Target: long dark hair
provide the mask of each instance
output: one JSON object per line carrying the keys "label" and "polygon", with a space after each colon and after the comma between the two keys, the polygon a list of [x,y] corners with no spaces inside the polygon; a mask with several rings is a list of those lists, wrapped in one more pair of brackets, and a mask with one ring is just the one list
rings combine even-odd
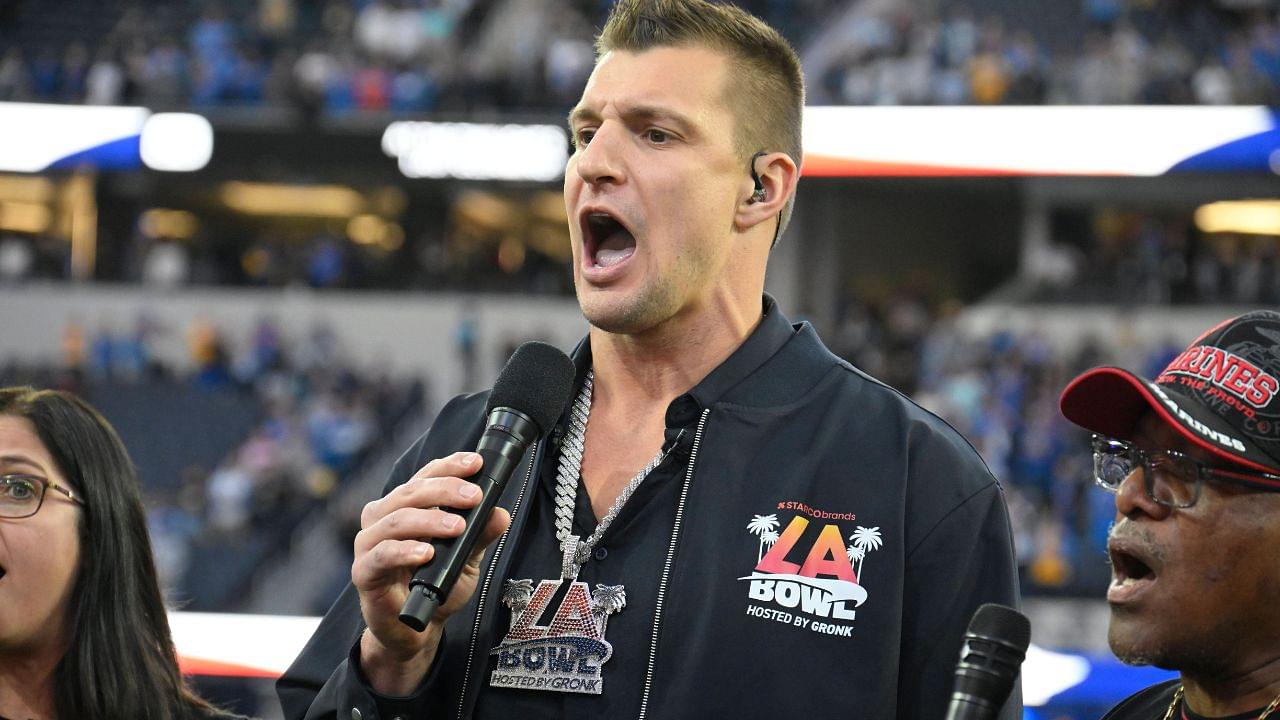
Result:
{"label": "long dark hair", "polygon": [[68,609],[69,647],[55,670],[54,691],[58,719],[95,718],[105,720],[182,720],[207,716],[215,710],[187,688],[180,673],[157,578],[136,473],[123,444],[109,423],[86,402],[68,393],[22,387],[0,388],[0,414],[29,420],[63,475],[85,500],[79,525],[80,563]]}

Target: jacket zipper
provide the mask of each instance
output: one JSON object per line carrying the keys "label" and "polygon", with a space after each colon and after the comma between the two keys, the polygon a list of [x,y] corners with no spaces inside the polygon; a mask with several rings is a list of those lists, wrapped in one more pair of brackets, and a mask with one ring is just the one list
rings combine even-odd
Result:
{"label": "jacket zipper", "polygon": [[644,720],[646,717],[656,663],[656,658],[664,600],[674,556],[682,524],[682,518],[703,432],[710,411],[709,407],[703,411],[696,430],[685,479],[682,489],[673,526],[669,547],[658,589],[650,648],[647,668],[638,720]]}
{"label": "jacket zipper", "polygon": [[[457,716],[458,720],[464,718],[470,676],[474,661],[482,617],[489,588],[500,556],[503,550],[511,527],[498,540],[481,588],[475,618],[466,667],[462,684]],[[534,452],[530,459],[528,471],[511,513],[512,518],[511,523],[514,527],[516,515],[520,510],[525,493],[528,488],[538,456],[539,447],[535,446]]]}

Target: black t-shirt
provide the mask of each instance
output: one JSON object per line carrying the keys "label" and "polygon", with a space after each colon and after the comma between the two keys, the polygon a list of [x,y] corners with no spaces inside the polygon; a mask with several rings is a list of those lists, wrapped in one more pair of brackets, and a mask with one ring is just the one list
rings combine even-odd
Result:
{"label": "black t-shirt", "polygon": [[[791,326],[762,323],[762,331],[753,333],[744,344],[693,389],[673,400],[667,407],[662,462],[645,478],[602,536],[576,578],[593,588],[600,584],[624,586],[626,607],[609,617],[604,638],[612,646],[613,654],[602,666],[603,691],[597,695],[491,686],[498,659],[491,655],[477,678],[482,684],[474,718],[520,718],[524,720],[549,720],[571,717],[625,717],[641,706],[660,584],[695,435],[702,412],[774,354],[791,335]],[[540,581],[560,579],[562,560],[555,528],[555,507],[559,452],[552,453],[541,466],[524,533],[512,545],[512,563],[506,576],[493,581],[498,589],[505,581],[527,579],[536,587]],[[587,493],[579,483],[572,530],[584,541],[598,525]],[[563,587],[550,601],[541,622],[547,623],[566,592]],[[551,437],[552,445],[559,444],[567,430],[567,413]],[[501,608],[498,637],[503,637],[511,619],[510,610]],[[582,365],[577,382],[580,389],[588,364]]]}
{"label": "black t-shirt", "polygon": [[[1166,714],[1180,684],[1180,680],[1174,679],[1147,688],[1127,698],[1110,711],[1102,720],[1161,720]],[[1265,709],[1261,707],[1245,713],[1222,718],[1209,718],[1195,713],[1187,707],[1182,702],[1174,716],[1175,720],[1256,720]]]}
{"label": "black t-shirt", "polygon": [[[661,464],[647,476],[607,530],[576,578],[594,588],[599,584],[624,586],[626,607],[609,617],[604,638],[613,646],[613,656],[602,666],[603,692],[598,695],[492,687],[489,679],[497,664],[493,655],[479,678],[484,685],[475,714],[476,718],[512,718],[625,717],[639,707],[648,657],[647,648],[653,629],[658,586],[688,458],[686,440],[692,438],[691,431],[677,441],[668,431],[668,453]],[[558,461],[544,462],[524,536],[514,548],[515,554],[508,579],[553,580],[560,578],[561,558],[555,527],[555,490]],[[572,531],[585,541],[597,524],[587,493],[579,486]],[[541,623],[547,625],[563,594],[563,588],[550,602]],[[503,631],[509,622],[510,612],[504,607],[500,613]]]}

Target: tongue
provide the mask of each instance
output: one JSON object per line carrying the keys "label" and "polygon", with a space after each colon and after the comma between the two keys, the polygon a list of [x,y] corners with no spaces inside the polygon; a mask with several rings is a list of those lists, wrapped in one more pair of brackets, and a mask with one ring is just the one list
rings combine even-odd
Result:
{"label": "tongue", "polygon": [[602,267],[609,267],[619,264],[635,253],[635,240],[626,230],[619,230],[604,240],[597,249],[595,254],[596,264]]}

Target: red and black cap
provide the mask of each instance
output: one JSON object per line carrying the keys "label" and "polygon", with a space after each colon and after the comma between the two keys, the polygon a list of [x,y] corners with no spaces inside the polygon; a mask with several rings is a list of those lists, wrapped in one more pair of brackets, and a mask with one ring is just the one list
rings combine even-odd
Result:
{"label": "red and black cap", "polygon": [[1060,399],[1061,412],[1069,420],[1093,432],[1120,439],[1130,439],[1143,413],[1152,410],[1196,446],[1220,458],[1257,471],[1280,475],[1280,313],[1261,309],[1225,321],[1195,340],[1153,382],[1117,367],[1100,367],[1087,371],[1068,384]]}

